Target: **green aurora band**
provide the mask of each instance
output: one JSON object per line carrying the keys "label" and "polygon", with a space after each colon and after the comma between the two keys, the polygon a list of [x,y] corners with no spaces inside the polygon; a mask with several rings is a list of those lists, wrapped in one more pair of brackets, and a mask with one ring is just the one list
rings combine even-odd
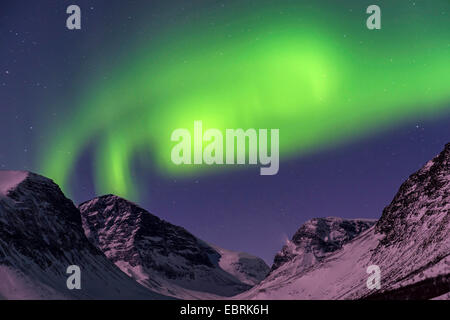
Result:
{"label": "green aurora band", "polygon": [[114,193],[135,200],[139,196],[131,168],[135,160],[145,158],[149,166],[156,167],[163,173],[176,176],[222,169],[226,166],[201,167],[173,165],[170,159],[171,150],[175,143],[170,141],[171,132],[178,128],[193,128],[194,120],[202,120],[205,128],[280,128],[280,154],[282,159],[323,149],[332,144],[350,141],[420,117],[430,117],[448,112],[450,99],[450,38],[449,17],[450,1],[417,2],[415,7],[379,1],[382,9],[382,30],[369,31],[365,26],[365,8],[362,4],[350,14],[347,7],[336,4],[316,8],[295,2],[281,5],[279,0],[276,8],[269,6],[257,11],[240,7],[235,10],[217,14],[214,27],[202,20],[173,26],[157,39],[137,46],[125,61],[114,67],[113,77],[106,81],[93,75],[86,91],[74,107],[66,122],[50,128],[41,161],[41,171],[56,181],[67,191],[71,174],[77,161],[88,148],[94,146],[94,162],[95,182],[98,193]]}

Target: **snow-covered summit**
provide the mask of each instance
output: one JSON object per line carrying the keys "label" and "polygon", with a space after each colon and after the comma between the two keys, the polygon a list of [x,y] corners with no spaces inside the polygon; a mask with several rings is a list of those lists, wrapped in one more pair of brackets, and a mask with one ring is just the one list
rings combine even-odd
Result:
{"label": "snow-covered summit", "polygon": [[9,190],[13,189],[20,183],[24,180],[26,179],[29,174],[28,172],[22,171],[0,171],[0,195],[6,196]]}
{"label": "snow-covered summit", "polygon": [[[4,172],[0,172],[0,184],[2,188],[2,195],[0,199],[0,297],[6,299],[71,299],[75,298],[114,299],[125,298],[154,299],[163,297],[139,285],[123,273],[86,239],[82,227],[80,213],[70,200],[66,198],[57,185],[51,180],[35,174],[26,172]],[[68,290],[66,283],[68,276],[65,271],[72,265],[78,265],[82,271],[82,290]]]}
{"label": "snow-covered summit", "polygon": [[[102,250],[108,258],[132,278],[147,287],[166,295],[182,298],[216,298],[220,296],[231,296],[244,291],[263,278],[269,269],[262,260],[254,257],[246,260],[236,253],[216,248],[197,238],[183,228],[169,223],[151,214],[137,205],[122,198],[112,195],[105,195],[84,203],[79,206],[82,216],[85,233],[93,244]],[[258,268],[253,270],[254,265]]]}

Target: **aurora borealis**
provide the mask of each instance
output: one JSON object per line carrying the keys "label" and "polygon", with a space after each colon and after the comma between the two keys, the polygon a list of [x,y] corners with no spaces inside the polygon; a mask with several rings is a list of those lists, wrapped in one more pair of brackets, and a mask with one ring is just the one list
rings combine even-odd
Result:
{"label": "aurora borealis", "polygon": [[[226,248],[244,250],[263,257],[269,262],[280,246],[306,219],[331,215],[352,218],[377,218],[405,179],[441,150],[450,139],[450,31],[449,24],[450,2],[446,0],[400,0],[396,1],[326,0],[232,0],[228,1],[182,0],[165,1],[79,0],[67,2],[58,0],[8,1],[0,3],[0,40],[8,45],[0,47],[0,86],[1,106],[0,129],[0,169],[33,171],[52,178],[75,203],[88,200],[98,195],[112,193],[131,199],[162,218],[186,228],[201,238]],[[259,166],[174,165],[170,158],[174,144],[169,137],[176,128],[192,129],[195,120],[202,121],[204,129],[280,129],[280,172],[273,176],[259,176]],[[82,30],[69,32],[65,27],[67,5],[77,3],[82,9]],[[382,30],[367,30],[366,7],[378,3],[382,12]]]}
{"label": "aurora borealis", "polygon": [[95,74],[87,75],[86,91],[73,104],[74,111],[66,121],[50,127],[53,138],[45,142],[41,166],[43,172],[64,186],[77,159],[95,138],[96,185],[98,193],[114,193],[135,199],[137,195],[130,168],[136,156],[142,153],[167,174],[178,175],[198,168],[191,166],[174,167],[169,158],[172,145],[169,134],[177,128],[192,127],[193,120],[201,120],[209,128],[280,128],[281,159],[324,148],[330,144],[367,135],[406,120],[412,116],[434,114],[445,108],[450,100],[450,72],[448,15],[437,15],[431,23],[427,20],[411,21],[417,14],[434,8],[438,11],[448,8],[447,1],[437,1],[430,5],[420,1],[413,7],[400,4],[383,3],[383,30],[370,31],[365,28],[366,15],[362,5],[355,7],[350,21],[347,7],[328,2],[312,5],[310,1],[268,4],[259,10],[232,1],[224,14],[216,13],[214,26],[201,17],[193,23],[175,23],[150,43],[137,40],[135,47],[112,68],[112,77],[106,81],[97,79]]}

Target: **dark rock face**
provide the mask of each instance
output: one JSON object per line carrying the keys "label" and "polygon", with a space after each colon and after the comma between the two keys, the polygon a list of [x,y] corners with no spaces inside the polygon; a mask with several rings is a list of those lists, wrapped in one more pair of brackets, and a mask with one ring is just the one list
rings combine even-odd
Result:
{"label": "dark rock face", "polygon": [[271,271],[275,270],[285,263],[291,261],[297,257],[302,260],[305,268],[313,264],[322,260],[327,254],[342,248],[343,245],[351,240],[364,231],[368,229],[375,224],[376,220],[362,219],[345,219],[334,217],[326,218],[315,218],[308,221],[295,233],[291,241],[286,245],[282,249],[276,256]]}
{"label": "dark rock face", "polygon": [[423,214],[423,222],[427,218],[432,219],[432,216],[444,216],[440,227],[436,229],[437,233],[433,234],[436,241],[441,241],[448,236],[446,226],[448,226],[450,217],[450,142],[441,153],[421,169],[417,172],[410,176],[408,180],[402,184],[391,204],[384,209],[382,216],[376,226],[377,231],[384,234],[383,244],[387,244],[405,240],[415,229],[416,218]]}
{"label": "dark rock face", "polygon": [[[49,180],[29,172],[27,178],[21,182],[18,187],[8,192],[8,199],[1,200],[0,231],[0,239],[6,242],[7,246],[2,246],[3,256],[9,256],[13,252],[19,253],[37,264],[44,269],[52,266],[55,259],[64,259],[65,253],[74,250],[87,251],[91,254],[101,256],[101,252],[87,242],[81,224],[80,213],[70,200],[65,198],[58,186]],[[9,264],[8,259],[4,259],[0,263]],[[38,254],[44,252],[48,254]]]}
{"label": "dark rock face", "polygon": [[[392,290],[407,295],[408,289],[398,289],[404,286],[411,288],[411,297],[418,297],[417,288],[432,284],[446,283],[450,282],[450,240],[449,236],[450,228],[450,144],[447,144],[444,150],[421,169],[409,177],[407,181],[403,183],[390,205],[385,208],[381,217],[376,226],[376,233],[384,236],[373,253],[372,260],[376,264],[389,266],[390,271],[384,274],[385,283],[389,284],[376,297],[381,297],[384,291],[388,297]],[[424,281],[434,277],[442,280],[436,281]],[[418,281],[422,282],[421,286],[414,286]],[[430,287],[427,291],[434,292]]]}
{"label": "dark rock face", "polygon": [[[80,205],[84,227],[91,242],[99,248],[115,263],[119,261],[126,261],[133,267],[141,265],[159,272],[169,279],[188,277],[193,279],[195,275],[193,269],[197,266],[202,266],[206,268],[214,268],[220,256],[214,249],[199,240],[184,229],[162,220],[131,202],[113,195],[106,195]],[[186,268],[180,268],[153,257],[167,258],[175,253],[186,261]]]}
{"label": "dark rock face", "polygon": [[[252,275],[244,260],[240,263],[230,264],[232,270],[224,270],[221,266],[221,260],[227,253],[211,246],[194,236],[183,228],[171,224],[158,218],[135,204],[114,195],[106,195],[84,203],[79,206],[86,235],[94,245],[101,249],[107,257],[129,275],[144,285],[165,294],[183,298],[201,298],[201,292],[225,296],[230,296],[244,291],[252,287],[238,276],[248,274]],[[257,258],[251,257],[247,265],[251,265]]]}
{"label": "dark rock face", "polygon": [[[142,298],[162,298],[162,296],[155,294],[136,283],[121,271],[105,257],[103,253],[90,243],[84,234],[79,211],[70,200],[66,198],[57,185],[50,180],[35,174],[26,172],[4,172],[0,173],[0,283],[0,296],[13,299],[92,298],[97,299]],[[65,271],[69,265],[78,265],[82,271],[82,290],[68,290],[66,283],[68,276]],[[8,180],[17,180],[14,184]]]}

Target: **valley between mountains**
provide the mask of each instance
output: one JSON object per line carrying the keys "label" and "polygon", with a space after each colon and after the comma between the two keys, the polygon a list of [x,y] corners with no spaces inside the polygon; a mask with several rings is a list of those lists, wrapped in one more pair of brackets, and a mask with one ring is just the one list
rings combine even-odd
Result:
{"label": "valley between mountains", "polygon": [[[0,299],[257,299],[446,299],[450,299],[450,143],[443,151],[405,181],[392,201],[383,211],[379,220],[347,219],[336,217],[315,218],[304,223],[274,258],[273,266],[269,266],[261,259],[250,254],[223,249],[200,239],[183,228],[162,220],[136,204],[114,195],[104,195],[75,206],[52,180],[30,172],[0,171]],[[71,265],[79,265],[82,271],[82,290],[68,290],[66,268]],[[381,271],[381,289],[368,290],[366,268],[370,265],[378,265]]]}

